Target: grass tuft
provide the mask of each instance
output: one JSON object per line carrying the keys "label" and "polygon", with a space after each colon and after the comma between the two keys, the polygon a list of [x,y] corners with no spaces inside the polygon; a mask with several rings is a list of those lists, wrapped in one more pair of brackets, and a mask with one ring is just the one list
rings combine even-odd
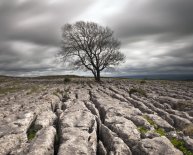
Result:
{"label": "grass tuft", "polygon": [[187,136],[193,137],[193,124],[191,124],[187,126],[183,129],[184,134]]}
{"label": "grass tuft", "polygon": [[176,110],[185,111],[191,109],[193,109],[193,102],[191,100],[187,100],[185,101],[181,101],[176,104],[175,104],[173,108]]}
{"label": "grass tuft", "polygon": [[181,151],[182,151],[184,155],[193,155],[193,152],[189,150],[185,147],[185,144],[183,140],[178,140],[177,138],[173,138],[170,140],[173,145]]}
{"label": "grass tuft", "polygon": [[139,132],[144,134],[148,132],[148,131],[145,127],[141,126],[138,127]]}
{"label": "grass tuft", "polygon": [[132,88],[129,90],[129,94],[131,97],[132,94],[137,93],[147,98],[147,95],[145,91],[140,88]]}
{"label": "grass tuft", "polygon": [[28,91],[27,94],[28,95],[39,92],[40,90],[41,89],[37,86],[31,86],[29,93]]}
{"label": "grass tuft", "polygon": [[140,83],[141,84],[145,84],[148,83],[144,80],[141,80]]}
{"label": "grass tuft", "polygon": [[64,84],[71,82],[71,79],[69,77],[65,77],[67,78],[64,78],[63,83],[64,81]]}
{"label": "grass tuft", "polygon": [[31,127],[27,133],[27,137],[29,141],[30,141],[34,139],[38,130],[33,127],[32,128]]}
{"label": "grass tuft", "polygon": [[142,116],[148,121],[150,125],[154,126],[154,128],[157,128],[157,124],[150,118],[146,115]]}
{"label": "grass tuft", "polygon": [[156,128],[155,131],[157,133],[161,136],[166,136],[165,130],[162,128]]}
{"label": "grass tuft", "polygon": [[144,116],[143,116],[149,123],[151,125],[155,128],[155,131],[154,132],[159,134],[161,136],[166,136],[165,130],[162,128],[158,128],[157,124],[150,118],[146,115]]}

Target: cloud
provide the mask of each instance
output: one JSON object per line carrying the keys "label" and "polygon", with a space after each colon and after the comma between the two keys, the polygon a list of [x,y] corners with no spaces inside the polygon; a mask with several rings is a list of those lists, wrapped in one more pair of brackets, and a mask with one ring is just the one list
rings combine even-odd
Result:
{"label": "cloud", "polygon": [[47,73],[52,74],[53,70],[58,70],[58,72],[62,70],[68,70],[63,65],[56,62],[56,55],[59,49],[60,42],[61,36],[61,27],[67,22],[69,22],[89,6],[92,0],[83,0],[77,1],[73,0],[69,1],[57,0],[32,0],[34,1],[27,0],[13,1],[15,0],[7,1],[0,1],[0,2],[0,55],[0,74],[28,75]]}
{"label": "cloud", "polygon": [[73,73],[82,74],[85,72],[77,71],[71,71],[61,64],[56,61],[55,56],[59,50],[61,35],[61,27],[66,23],[71,23],[79,20],[92,21],[104,26],[108,26],[114,30],[115,34],[122,42],[121,50],[127,57],[126,62],[117,67],[116,71],[106,71],[104,74],[112,75],[119,71],[119,74],[141,74],[145,73],[150,74],[158,72],[163,73],[192,73],[193,69],[193,36],[193,1],[189,0],[169,0],[165,1],[161,0],[124,0],[120,1],[114,0],[100,0],[96,1],[90,0],[38,0],[10,0],[8,1],[0,0],[0,74],[27,75],[39,75],[48,74]]}
{"label": "cloud", "polygon": [[193,1],[187,0],[182,1],[180,0],[173,0],[163,1],[159,0],[157,1],[149,0],[145,0],[141,5],[139,1],[132,2],[128,2],[127,6],[117,15],[113,16],[106,17],[107,23],[110,23],[119,36],[125,38],[133,38],[135,37],[144,39],[143,36],[152,36],[157,35],[158,38],[165,38],[167,41],[167,37],[175,40],[180,38],[185,35],[186,36],[190,36],[193,32],[193,20],[192,16],[193,12]]}
{"label": "cloud", "polygon": [[60,38],[60,32],[61,26],[67,22],[69,22],[72,18],[76,16],[86,8],[91,2],[90,0],[86,0],[74,1],[76,0],[69,1],[55,0],[57,1],[49,0],[40,0],[42,1],[37,0],[29,1],[31,0],[19,1],[15,1],[3,1],[0,5],[0,34],[1,32],[0,40],[8,39],[9,40],[20,40],[32,42],[39,44],[53,45],[55,46],[59,44]]}

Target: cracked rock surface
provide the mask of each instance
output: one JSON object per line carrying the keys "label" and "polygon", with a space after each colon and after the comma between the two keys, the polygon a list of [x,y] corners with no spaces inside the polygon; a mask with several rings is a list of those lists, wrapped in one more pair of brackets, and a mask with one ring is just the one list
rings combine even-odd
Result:
{"label": "cracked rock surface", "polygon": [[63,78],[56,77],[48,78],[10,78],[0,77],[0,155],[184,155],[193,155],[193,82],[181,81],[170,81],[146,80],[143,84],[140,80],[112,79],[103,79],[101,83],[95,83],[93,79],[85,78],[72,78],[70,82],[63,83]]}

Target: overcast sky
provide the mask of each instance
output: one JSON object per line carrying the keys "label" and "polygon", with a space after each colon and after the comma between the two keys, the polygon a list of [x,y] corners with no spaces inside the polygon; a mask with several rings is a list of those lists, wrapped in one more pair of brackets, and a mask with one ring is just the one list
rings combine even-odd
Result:
{"label": "overcast sky", "polygon": [[106,75],[120,75],[143,74],[166,73],[175,73],[180,74],[189,73],[193,73],[193,0],[105,0],[0,0],[0,74],[9,75],[29,76],[34,75],[69,74],[89,75],[89,73],[78,71],[72,71],[68,69],[62,64],[57,61],[56,55],[60,45],[61,35],[61,27],[67,23],[73,23],[80,20],[95,22],[103,26],[107,26],[114,30],[115,35],[122,42],[121,50],[127,57],[125,62],[113,70],[103,73]]}

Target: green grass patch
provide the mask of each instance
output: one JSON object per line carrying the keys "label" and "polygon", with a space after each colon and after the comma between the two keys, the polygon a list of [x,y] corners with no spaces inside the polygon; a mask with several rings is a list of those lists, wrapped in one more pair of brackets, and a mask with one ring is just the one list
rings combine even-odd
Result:
{"label": "green grass patch", "polygon": [[5,87],[0,87],[0,94],[4,94],[18,92],[16,91],[20,91],[26,89],[22,87],[18,85],[19,86]]}
{"label": "green grass patch", "polygon": [[38,86],[31,86],[31,88],[29,88],[30,90],[31,91],[27,92],[27,95],[29,95],[40,91],[40,87]]}
{"label": "green grass patch", "polygon": [[145,127],[141,126],[138,127],[139,132],[144,134],[148,132],[148,131]]}
{"label": "green grass patch", "polygon": [[178,140],[177,138],[173,138],[170,140],[173,145],[181,151],[182,151],[184,155],[193,155],[193,152],[189,150],[185,147],[185,144],[183,140]]}
{"label": "green grass patch", "polygon": [[155,131],[157,133],[161,136],[166,136],[165,130],[162,128],[156,128]]}
{"label": "green grass patch", "polygon": [[0,83],[3,83],[8,81],[6,78],[2,77],[0,77]]}
{"label": "green grass patch", "polygon": [[159,134],[161,136],[166,136],[165,130],[162,128],[158,128],[157,124],[150,118],[146,115],[142,116],[148,121],[150,125],[152,125],[155,129],[155,131],[154,132]]}
{"label": "green grass patch", "polygon": [[35,138],[36,134],[38,131],[38,130],[33,127],[29,129],[27,133],[27,137],[29,141],[33,140]]}
{"label": "green grass patch", "polygon": [[157,128],[157,124],[150,118],[146,115],[142,116],[148,121],[150,125],[154,126],[154,128]]}

